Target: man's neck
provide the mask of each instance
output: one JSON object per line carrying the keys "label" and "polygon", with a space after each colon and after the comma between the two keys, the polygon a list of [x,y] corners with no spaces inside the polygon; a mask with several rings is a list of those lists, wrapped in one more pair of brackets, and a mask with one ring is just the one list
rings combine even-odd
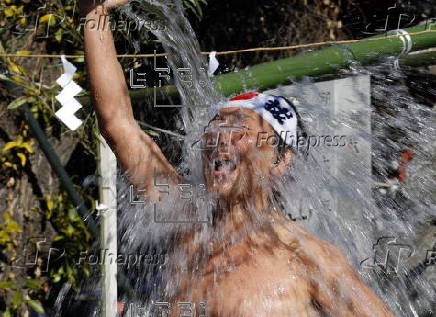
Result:
{"label": "man's neck", "polygon": [[230,200],[220,199],[217,207],[216,214],[214,218],[214,226],[219,233],[223,235],[231,235],[251,231],[256,227],[262,226],[265,222],[269,222],[273,216],[274,210],[279,211],[272,198],[272,192],[265,190],[258,190],[248,196]]}

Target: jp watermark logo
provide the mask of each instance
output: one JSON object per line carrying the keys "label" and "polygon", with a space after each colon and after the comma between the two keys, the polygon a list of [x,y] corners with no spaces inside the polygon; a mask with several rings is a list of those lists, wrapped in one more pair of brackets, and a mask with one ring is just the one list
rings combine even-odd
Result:
{"label": "jp watermark logo", "polygon": [[144,28],[149,31],[163,31],[167,28],[162,21],[153,16],[151,16],[145,19],[141,20],[137,18],[128,20],[122,19],[118,20],[114,20],[110,15],[102,14],[95,19],[84,17],[80,19],[79,32],[82,28],[86,28],[90,30],[98,30],[103,31],[109,29],[113,31],[120,31],[127,32],[127,36],[132,32],[137,31],[141,32]]}
{"label": "jp watermark logo", "polygon": [[172,303],[165,301],[160,300],[155,302],[149,307],[141,304],[133,303],[123,304],[122,311],[121,313],[128,317],[139,316],[161,317],[174,316],[177,310],[177,316],[184,317],[207,317],[207,305],[206,301],[195,302],[187,301]]}
{"label": "jp watermark logo", "polygon": [[[207,192],[205,184],[199,184],[179,183],[170,185],[169,175],[166,175],[166,180],[157,180],[157,172],[154,168],[153,175],[153,190],[157,192],[161,196],[158,201],[162,201],[166,198],[170,198],[172,195],[171,189],[176,189],[178,196],[185,207],[192,206],[193,201],[205,201]],[[210,224],[212,220],[208,217],[205,219],[191,219],[187,218],[183,219],[164,219],[161,215],[167,213],[161,210],[159,203],[153,203],[153,219],[155,223],[167,223],[180,224],[193,223]],[[149,198],[146,189],[138,189],[131,185],[129,186],[129,201],[131,205],[140,204],[145,204]]]}
{"label": "jp watermark logo", "polygon": [[60,261],[65,260],[67,255],[71,259],[76,266],[83,265],[95,266],[93,265],[115,264],[118,266],[124,266],[128,269],[136,267],[137,268],[148,266],[163,266],[167,263],[167,258],[166,254],[133,253],[125,253],[121,252],[117,253],[111,252],[107,249],[90,251],[88,250],[73,254],[67,253],[65,249],[61,249],[49,247],[49,243],[45,237],[33,237],[28,239],[24,245],[23,252],[16,258],[12,261],[11,266],[17,269],[28,269],[38,267],[41,273],[49,271],[50,265]]}
{"label": "jp watermark logo", "polygon": [[124,266],[128,269],[135,267],[138,268],[144,266],[162,266],[166,264],[167,256],[164,254],[133,253],[115,253],[111,252],[107,249],[103,249],[97,252],[82,251],[79,256],[77,260],[76,265],[82,265],[87,264],[91,266],[98,265],[111,264],[115,264],[118,266]]}
{"label": "jp watermark logo", "polygon": [[25,242],[22,254],[15,259],[13,261],[11,265],[12,267],[20,269],[26,269],[39,267],[42,272],[48,272],[51,263],[57,262],[65,256],[65,249],[59,249],[47,246],[47,239],[44,237],[32,237]]}
{"label": "jp watermark logo", "polygon": [[[208,78],[207,67],[201,67],[197,73],[193,67],[179,67],[171,69],[166,61],[166,67],[158,67],[156,59],[157,55],[154,49],[153,62],[153,67],[154,75],[157,75],[156,83],[152,86],[147,84],[147,75],[151,75],[134,68],[129,70],[129,84],[131,89],[141,89],[149,87],[153,89],[153,97],[154,101],[153,106],[156,108],[171,108],[192,107],[206,107],[206,104],[185,105],[179,104],[162,104],[158,103],[157,90],[163,87],[163,83],[169,84],[173,81],[177,81],[184,87],[189,90],[193,90],[196,82],[202,88],[206,87],[207,83],[205,80]],[[198,80],[194,79],[199,76]],[[168,57],[164,56],[165,60]]]}
{"label": "jp watermark logo", "polygon": [[402,243],[398,243],[396,237],[380,237],[377,241],[373,246],[374,253],[374,257],[367,258],[360,263],[363,268],[368,269],[379,269],[383,271],[388,274],[398,274],[399,270],[404,268],[405,260],[412,256],[414,253],[414,248],[410,245]]}

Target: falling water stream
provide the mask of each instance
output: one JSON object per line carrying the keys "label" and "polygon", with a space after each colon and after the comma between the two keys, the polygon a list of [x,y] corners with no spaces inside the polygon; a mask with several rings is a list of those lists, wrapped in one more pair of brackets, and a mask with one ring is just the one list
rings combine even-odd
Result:
{"label": "falling water stream", "polygon": [[[435,267],[423,264],[427,251],[434,247],[436,240],[434,236],[430,238],[433,244],[423,250],[423,238],[435,213],[432,191],[435,186],[434,171],[434,112],[408,93],[402,72],[389,59],[371,67],[357,64],[341,73],[341,77],[371,76],[371,107],[368,111],[370,129],[363,128],[361,114],[343,111],[331,117],[328,107],[322,106],[322,100],[315,102],[307,96],[323,96],[313,79],[304,79],[294,84],[293,97],[300,112],[308,135],[322,135],[325,130],[334,131],[340,129],[352,132],[343,139],[345,149],[354,146],[358,149],[364,142],[370,149],[370,163],[363,160],[359,150],[346,152],[348,163],[339,172],[320,161],[327,148],[314,146],[297,154],[287,175],[275,180],[274,185],[282,212],[316,237],[329,241],[339,248],[363,279],[383,300],[397,316],[433,316],[435,309]],[[212,254],[210,244],[227,246],[250,237],[272,221],[269,212],[260,212],[252,206],[252,217],[237,230],[228,235],[213,226],[217,198],[207,192],[204,185],[201,148],[196,147],[205,127],[216,112],[216,106],[226,98],[215,91],[211,79],[207,74],[207,60],[200,53],[199,44],[179,2],[159,1],[141,1],[142,10],[133,12],[131,6],[122,8],[122,13],[132,19],[145,20],[141,12],[151,12],[165,22],[165,30],[153,32],[168,54],[167,62],[175,74],[177,69],[189,69],[192,77],[188,82],[173,76],[184,107],[180,111],[181,124],[185,134],[183,140],[172,140],[182,145],[182,159],[176,168],[184,177],[192,198],[189,204],[172,195],[158,203],[131,204],[129,184],[124,176],[119,177],[119,211],[118,228],[119,252],[123,254],[154,254],[145,265],[133,268],[121,267],[130,283],[130,292],[119,290],[119,299],[125,303],[124,309],[127,316],[161,316],[156,312],[173,299],[188,303],[199,297],[185,286],[201,285],[195,274]],[[258,294],[247,298],[240,304],[240,312],[244,312],[245,306],[254,306],[267,312],[271,303],[262,298],[263,281],[256,282],[256,276],[246,276],[258,289]],[[413,149],[413,159],[407,166],[408,177],[403,183],[396,182],[390,171],[397,169],[399,155],[406,149]],[[212,286],[201,301],[194,302],[198,315],[204,310],[206,317],[210,305],[216,305],[218,293]],[[398,258],[390,256],[384,264],[374,257],[383,257],[383,243],[391,246],[392,252],[400,252]],[[83,289],[98,289],[94,281],[84,282]],[[235,264],[231,261],[223,270],[232,270]],[[313,261],[317,261],[317,254],[308,254]],[[198,223],[176,223],[187,219]],[[94,315],[99,315],[99,307],[95,304]],[[275,235],[266,240],[274,245]],[[347,206],[352,206],[353,213],[346,213]],[[284,87],[276,87],[278,93],[283,92]],[[239,284],[233,286],[243,294]],[[335,153],[342,156],[339,146]],[[165,184],[165,180],[158,179],[159,184]],[[353,143],[353,138],[362,142]],[[282,226],[288,226],[284,220]]]}

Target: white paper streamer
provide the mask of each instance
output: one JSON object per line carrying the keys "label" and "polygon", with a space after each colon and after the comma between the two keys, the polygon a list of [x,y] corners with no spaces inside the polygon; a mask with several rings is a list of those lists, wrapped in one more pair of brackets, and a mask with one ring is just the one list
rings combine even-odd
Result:
{"label": "white paper streamer", "polygon": [[399,38],[402,42],[403,46],[401,53],[395,57],[394,62],[394,68],[398,70],[400,68],[399,65],[399,58],[402,56],[406,55],[411,51],[413,46],[413,42],[410,35],[406,30],[402,29],[398,29],[396,30],[392,30],[387,33],[390,34],[400,34]]}
{"label": "white paper streamer", "polygon": [[208,75],[209,76],[211,77],[217,69],[219,65],[219,63],[217,59],[216,58],[216,51],[212,51],[211,53],[210,51],[209,58]]}
{"label": "white paper streamer", "polygon": [[406,30],[402,29],[399,29],[394,31],[395,34],[399,34],[403,35],[399,37],[403,44],[403,49],[401,53],[400,52],[400,56],[405,55],[406,55],[411,51],[413,46],[413,42],[410,35]]}
{"label": "white paper streamer", "polygon": [[61,58],[63,64],[64,72],[56,81],[63,89],[56,97],[56,98],[62,106],[55,114],[57,118],[63,122],[70,130],[75,130],[82,124],[82,120],[79,119],[74,115],[82,106],[74,97],[82,91],[82,88],[78,85],[72,80],[73,76],[77,69],[74,65],[67,60],[63,54]]}

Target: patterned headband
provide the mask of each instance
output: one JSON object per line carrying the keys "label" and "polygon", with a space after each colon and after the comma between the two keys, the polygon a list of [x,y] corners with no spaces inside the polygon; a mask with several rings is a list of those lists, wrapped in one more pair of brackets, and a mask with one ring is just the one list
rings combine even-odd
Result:
{"label": "patterned headband", "polygon": [[230,99],[219,108],[240,107],[251,109],[258,113],[262,118],[268,122],[285,143],[290,146],[296,146],[297,142],[297,115],[294,106],[287,101],[284,97],[252,92],[248,92],[234,97]]}

